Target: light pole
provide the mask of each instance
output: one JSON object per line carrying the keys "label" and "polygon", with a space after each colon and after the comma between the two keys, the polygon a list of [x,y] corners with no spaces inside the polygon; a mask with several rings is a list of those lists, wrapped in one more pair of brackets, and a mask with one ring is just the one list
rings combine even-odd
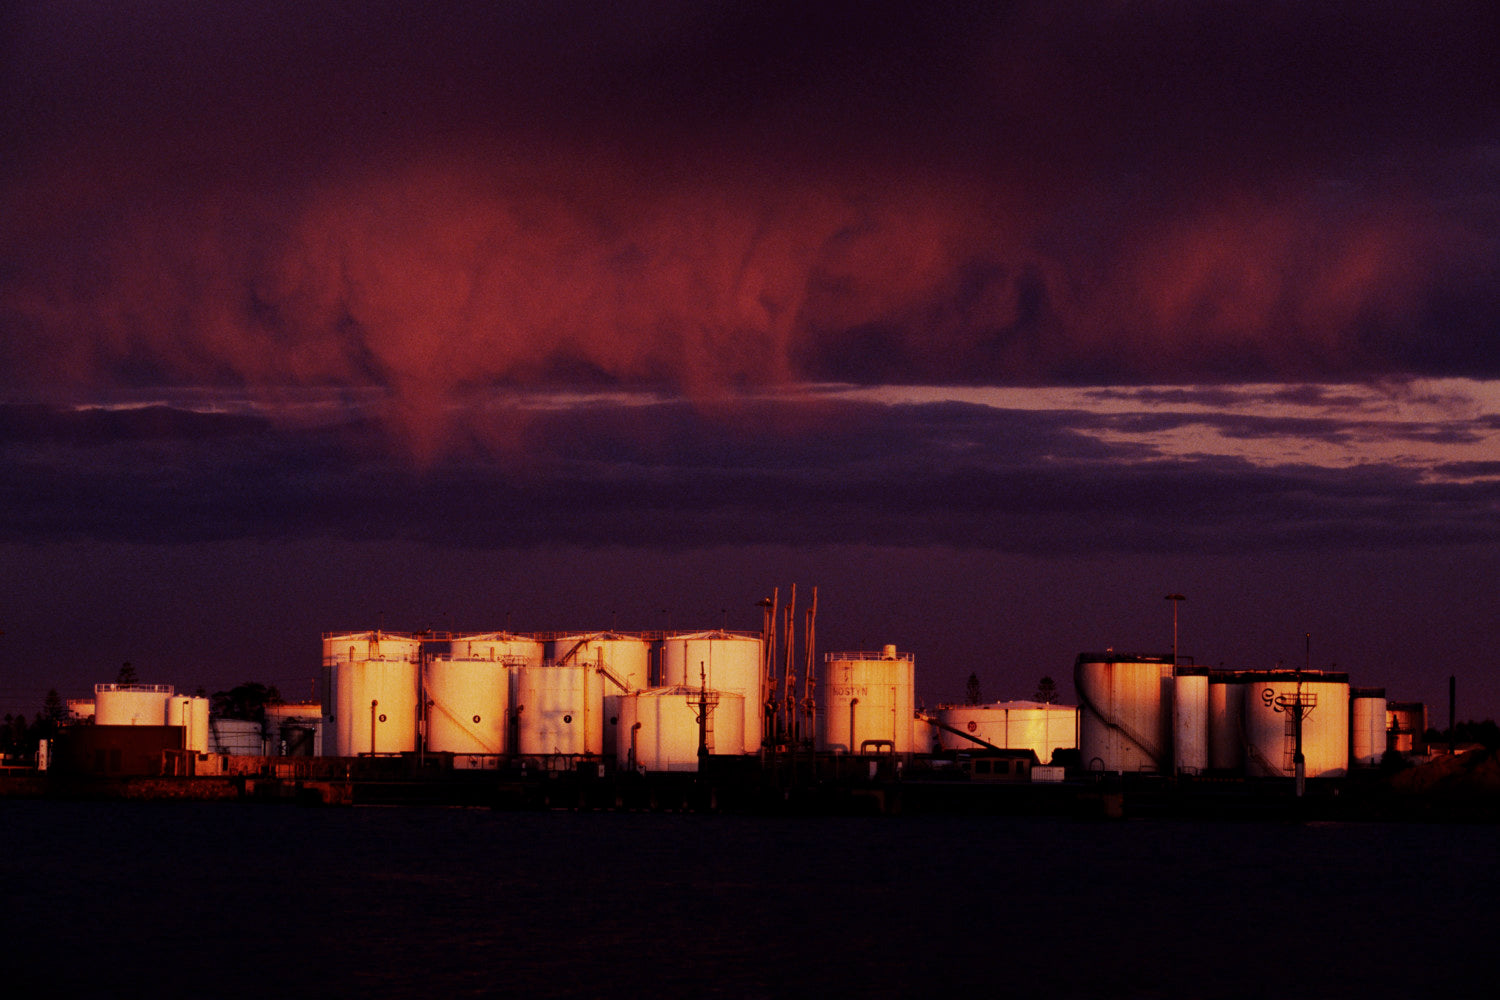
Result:
{"label": "light pole", "polygon": [[1165,599],[1172,602],[1173,612],[1173,630],[1172,663],[1174,671],[1177,665],[1178,657],[1178,605],[1186,599],[1184,595],[1177,593],[1165,595]]}

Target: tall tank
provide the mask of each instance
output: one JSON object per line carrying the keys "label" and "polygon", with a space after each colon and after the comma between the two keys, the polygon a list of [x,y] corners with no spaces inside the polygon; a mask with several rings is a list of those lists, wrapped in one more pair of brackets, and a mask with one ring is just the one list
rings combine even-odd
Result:
{"label": "tall tank", "polygon": [[540,664],[545,656],[544,643],[537,639],[506,632],[456,634],[450,641],[450,657],[455,660],[481,660],[502,661],[512,664],[520,662]]}
{"label": "tall tank", "polygon": [[1138,771],[1168,772],[1174,763],[1170,755],[1172,719],[1171,707],[1172,661],[1170,657],[1107,653],[1080,653],[1075,663],[1075,685],[1080,701],[1079,751],[1085,768],[1115,772]]}
{"label": "tall tank", "polygon": [[414,636],[380,632],[333,634],[323,637],[326,684],[325,707],[333,739],[331,750],[334,756],[411,752],[416,750],[418,713],[418,687],[421,640]]}
{"label": "tall tank", "polygon": [[1248,673],[1245,708],[1246,772],[1251,777],[1290,777],[1294,775],[1295,709],[1299,695],[1303,706],[1302,741],[1306,777],[1343,777],[1349,766],[1349,687],[1346,673],[1277,670]]}
{"label": "tall tank", "polygon": [[521,754],[601,754],[604,749],[604,718],[603,699],[606,680],[593,663],[571,659],[560,664],[549,659],[538,665],[526,664],[516,668],[513,716],[515,723],[515,752]]}
{"label": "tall tank", "polygon": [[[989,744],[1004,749],[1031,749],[1042,764],[1049,762],[1057,749],[1074,748],[1077,744],[1078,708],[1033,701],[1014,701],[983,705],[941,705],[935,714],[938,721],[954,729],[969,733]],[[981,750],[981,745],[948,730],[938,730],[940,747],[946,751]]]}
{"label": "tall tank", "polygon": [[157,684],[129,684],[109,683],[95,685],[95,724],[100,725],[138,725],[159,726],[167,724],[167,704],[174,692],[173,685]]}
{"label": "tall tank", "polygon": [[1242,671],[1211,671],[1209,678],[1209,767],[1214,770],[1228,771],[1243,775],[1245,764],[1245,698],[1247,684]]}
{"label": "tall tank", "polygon": [[847,753],[890,750],[897,753],[909,753],[914,751],[914,659],[912,653],[898,653],[895,645],[888,645],[878,652],[827,653],[821,685],[820,711],[818,719],[820,747],[825,750]]}
{"label": "tall tank", "polygon": [[1209,768],[1209,724],[1210,710],[1208,669],[1204,668],[1178,665],[1174,670],[1172,708],[1173,730],[1172,742],[1174,771],[1183,774],[1198,774]]}
{"label": "tall tank", "polygon": [[550,640],[546,645],[546,659],[561,664],[587,663],[591,669],[601,670],[604,689],[614,694],[644,688],[649,685],[650,643],[642,638],[609,632],[571,635]]}
{"label": "tall tank", "polygon": [[289,702],[269,705],[265,709],[265,728],[269,754],[277,756],[321,756],[323,752],[321,706],[315,702]]}
{"label": "tall tank", "polygon": [[1351,744],[1350,765],[1357,767],[1370,767],[1379,765],[1386,750],[1386,724],[1387,702],[1384,688],[1350,687],[1350,738]]}
{"label": "tall tank", "polygon": [[522,654],[502,653],[496,658],[460,658],[438,657],[427,661],[424,674],[425,705],[427,712],[427,749],[437,752],[490,755],[506,753],[511,670],[530,663]]}
{"label": "tall tank", "polygon": [[170,696],[166,704],[166,725],[184,727],[184,749],[198,753],[207,753],[209,748],[209,715],[210,703],[209,698],[175,694]]}
{"label": "tall tank", "polygon": [[[605,703],[616,757],[620,767],[646,771],[694,771],[698,769],[700,734],[708,754],[741,754],[743,744],[744,695],[736,692],[705,692],[701,687],[673,686],[606,696]],[[704,701],[709,702],[706,723],[699,726]]]}
{"label": "tall tank", "polygon": [[[738,694],[743,718],[737,727],[743,734],[740,748],[732,749],[721,739],[719,753],[757,753],[762,745],[764,722],[762,685],[763,667],[763,643],[759,636],[721,631],[667,635],[661,641],[662,685],[697,689],[705,683],[711,691]],[[723,710],[717,713],[722,728]]]}

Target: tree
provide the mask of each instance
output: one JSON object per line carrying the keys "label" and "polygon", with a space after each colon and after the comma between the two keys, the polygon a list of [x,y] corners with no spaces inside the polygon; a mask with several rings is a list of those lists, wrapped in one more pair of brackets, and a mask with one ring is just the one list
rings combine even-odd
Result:
{"label": "tree", "polygon": [[117,675],[116,683],[121,684],[134,684],[138,682],[138,676],[130,661],[126,661],[121,667]]}
{"label": "tree", "polygon": [[222,718],[246,720],[264,724],[266,705],[281,704],[283,700],[275,686],[269,686],[254,682],[246,682],[226,691],[218,691],[212,696],[210,709],[213,715]]}
{"label": "tree", "polygon": [[1039,681],[1034,697],[1034,701],[1051,704],[1056,701],[1058,693],[1056,682],[1049,676],[1043,676]]}
{"label": "tree", "polygon": [[980,682],[976,673],[970,673],[966,687],[965,704],[970,705],[978,705],[982,703],[982,696]]}

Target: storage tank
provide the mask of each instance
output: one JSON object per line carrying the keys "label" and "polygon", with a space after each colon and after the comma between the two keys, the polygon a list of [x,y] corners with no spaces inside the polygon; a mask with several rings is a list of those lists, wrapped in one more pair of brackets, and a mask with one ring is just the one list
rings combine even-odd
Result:
{"label": "storage tank", "polygon": [[737,692],[705,692],[701,687],[673,686],[608,696],[604,699],[619,767],[648,771],[696,771],[699,763],[700,715],[705,695],[710,707],[702,734],[708,754],[741,754],[743,745],[744,696]]}
{"label": "storage tank", "polygon": [[95,718],[95,703],[93,699],[66,699],[66,705],[69,718],[76,721]]}
{"label": "storage tank", "polygon": [[1424,703],[1410,702],[1387,702],[1387,747],[1400,753],[1412,753],[1421,754],[1426,752],[1425,734],[1427,729],[1427,711]]}
{"label": "storage tank", "polygon": [[97,725],[132,725],[161,726],[167,724],[167,704],[174,691],[173,685],[157,684],[128,684],[108,683],[95,685],[95,721]]}
{"label": "storage tank", "polygon": [[758,753],[763,741],[764,717],[762,684],[763,676],[763,642],[759,636],[722,631],[671,634],[661,640],[662,685],[698,688],[704,683],[713,691],[738,694],[743,717],[736,728],[743,733],[741,747],[732,750],[721,738],[719,753]]}
{"label": "storage tank", "polygon": [[426,663],[424,682],[428,750],[458,754],[499,754],[506,753],[511,671],[531,663],[521,654],[501,652],[497,658],[460,658],[436,657]]}
{"label": "storage tank", "polygon": [[1351,744],[1350,765],[1357,767],[1379,766],[1386,750],[1386,725],[1387,703],[1384,688],[1364,687],[1350,687],[1350,736]]}
{"label": "storage tank", "polygon": [[1172,742],[1175,773],[1197,775],[1209,768],[1209,671],[1205,668],[1179,665],[1174,669],[1172,707],[1173,731]]}
{"label": "storage tank", "polygon": [[1169,772],[1173,762],[1170,755],[1172,670],[1172,658],[1108,652],[1080,654],[1075,663],[1075,685],[1080,701],[1079,753],[1085,768],[1115,772],[1138,771]]}
{"label": "storage tank", "polygon": [[1244,730],[1246,681],[1241,671],[1216,670],[1210,672],[1208,693],[1209,703],[1209,767],[1214,770],[1243,774],[1245,765],[1245,739]]}
{"label": "storage tank", "polygon": [[898,653],[895,645],[888,645],[878,652],[827,653],[822,678],[818,723],[821,749],[843,753],[882,752],[911,753],[914,749],[914,659],[912,653]]}
{"label": "storage tank", "polygon": [[940,735],[941,731],[930,721],[925,718],[914,718],[913,727],[913,744],[915,753],[926,754],[937,753],[942,749]]}
{"label": "storage tank", "polygon": [[265,728],[269,753],[278,756],[321,756],[323,752],[321,706],[314,702],[290,702],[265,706]]}
{"label": "storage tank", "polygon": [[208,698],[184,695],[171,695],[166,703],[166,725],[184,727],[184,750],[205,754],[209,748],[209,718],[210,702]]}
{"label": "storage tank", "polygon": [[603,752],[604,716],[603,699],[606,680],[593,664],[571,660],[561,663],[548,660],[538,665],[526,664],[516,668],[513,716],[515,723],[515,752],[521,754],[599,754]]}
{"label": "storage tank", "polygon": [[545,647],[541,640],[506,632],[456,634],[450,641],[449,657],[455,660],[481,660],[502,661],[510,664],[529,663],[540,664],[545,656]]}
{"label": "storage tank", "polygon": [[418,711],[418,688],[421,640],[413,636],[393,633],[369,632],[328,635],[324,639],[325,675],[327,679],[325,699],[334,756],[411,752],[416,750]]}
{"label": "storage tank", "polygon": [[650,643],[638,637],[609,632],[571,635],[549,640],[546,645],[546,659],[559,664],[586,663],[595,670],[602,667],[605,690],[614,694],[649,687]]}
{"label": "storage tank", "polygon": [[[1042,763],[1050,761],[1056,750],[1077,747],[1078,708],[1033,701],[1013,701],[981,705],[941,705],[935,714],[938,721],[948,726],[973,735],[993,746],[1005,749],[1031,749]],[[983,749],[980,745],[948,730],[939,730],[938,738],[943,751],[969,751]]]}
{"label": "storage tank", "polygon": [[1303,706],[1302,741],[1306,777],[1339,777],[1347,773],[1349,761],[1349,689],[1347,674],[1315,671],[1274,670],[1247,673],[1246,709],[1246,774],[1253,777],[1289,777],[1294,776],[1295,712],[1291,710],[1300,694]]}

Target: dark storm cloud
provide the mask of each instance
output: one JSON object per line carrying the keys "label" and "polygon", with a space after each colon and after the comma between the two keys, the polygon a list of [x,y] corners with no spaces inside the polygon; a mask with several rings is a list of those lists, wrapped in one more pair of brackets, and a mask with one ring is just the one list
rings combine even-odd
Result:
{"label": "dark storm cloud", "polygon": [[453,437],[518,434],[463,409],[473,386],[567,381],[664,386],[704,404],[744,386],[812,378],[865,382],[1079,383],[1500,372],[1496,262],[1500,257],[1500,110],[1489,13],[1484,8],[1389,4],[920,5],[666,4],[231,5],[38,3],[7,8],[3,64],[0,304],[6,393],[11,399],[128,385],[212,384],[259,394],[290,385],[381,386],[393,395],[383,417],[414,451],[431,458]]}
{"label": "dark storm cloud", "polygon": [[[134,428],[100,436],[85,428],[99,416],[0,407],[0,443],[11,471],[0,490],[7,540],[90,539],[166,543],[264,538],[418,541],[446,547],[493,549],[564,545],[681,549],[719,545],[816,545],[943,546],[1053,555],[1144,552],[1250,552],[1351,545],[1367,549],[1499,537],[1500,482],[1426,482],[1419,471],[1372,464],[1344,471],[1289,464],[1268,470],[1231,458],[1166,459],[1141,443],[1105,444],[1091,434],[1114,420],[1073,412],[1006,411],[956,404],[893,407],[819,404],[818,433],[786,433],[772,426],[789,404],[739,410],[732,431],[684,404],[578,407],[541,416],[528,427],[527,461],[503,468],[477,456],[457,456],[417,472],[383,456],[380,431],[366,423],[303,432],[239,417],[143,410],[108,415]],[[1268,419],[1257,434],[1335,435],[1331,427]],[[1473,463],[1460,471],[1473,477],[1486,471]]]}

